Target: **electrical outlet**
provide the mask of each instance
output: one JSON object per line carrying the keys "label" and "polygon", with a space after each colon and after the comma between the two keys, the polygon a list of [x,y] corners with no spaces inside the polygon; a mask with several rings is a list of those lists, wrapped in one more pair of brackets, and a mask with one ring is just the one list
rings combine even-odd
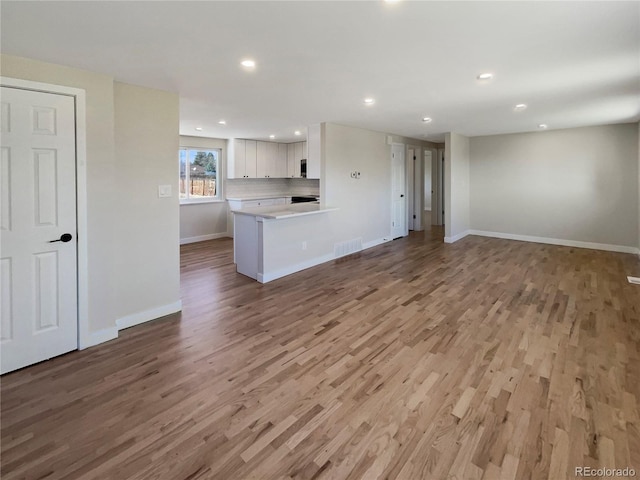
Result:
{"label": "electrical outlet", "polygon": [[302,250],[306,250],[307,248],[307,243],[308,242],[304,241],[302,243]]}

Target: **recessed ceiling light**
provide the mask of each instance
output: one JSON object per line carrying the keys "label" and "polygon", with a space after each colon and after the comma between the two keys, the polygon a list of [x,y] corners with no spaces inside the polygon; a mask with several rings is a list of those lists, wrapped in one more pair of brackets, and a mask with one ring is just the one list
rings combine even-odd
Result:
{"label": "recessed ceiling light", "polygon": [[432,122],[432,118],[428,117],[423,117],[422,120],[423,123],[428,123]]}
{"label": "recessed ceiling light", "polygon": [[195,130],[197,131],[201,131],[204,129],[201,127],[195,127]]}
{"label": "recessed ceiling light", "polygon": [[300,136],[301,134],[301,132],[297,130],[297,131],[294,132],[294,133],[296,136]]}
{"label": "recessed ceiling light", "polygon": [[374,99],[370,97],[366,97],[368,98],[364,98],[364,100],[363,100],[366,105],[373,105],[375,103],[375,99]]}
{"label": "recessed ceiling light", "polygon": [[522,111],[526,109],[527,107],[527,105],[522,103],[520,104],[515,105],[514,110],[517,111]]}
{"label": "recessed ceiling light", "polygon": [[218,124],[222,125],[226,125],[226,121],[225,120],[221,120],[217,122],[219,123]]}
{"label": "recessed ceiling light", "polygon": [[255,61],[250,59],[246,59],[242,61],[241,60],[241,65],[248,68],[252,68],[255,67]]}
{"label": "recessed ceiling light", "polygon": [[480,80],[489,80],[493,78],[493,74],[491,73],[485,72],[487,73],[482,73],[477,76],[477,79]]}
{"label": "recessed ceiling light", "polygon": [[275,137],[276,136],[272,134],[270,135],[269,136],[270,139],[274,139]]}
{"label": "recessed ceiling light", "polygon": [[548,127],[548,125],[546,124],[540,124],[539,123],[538,128],[543,129],[547,129]]}

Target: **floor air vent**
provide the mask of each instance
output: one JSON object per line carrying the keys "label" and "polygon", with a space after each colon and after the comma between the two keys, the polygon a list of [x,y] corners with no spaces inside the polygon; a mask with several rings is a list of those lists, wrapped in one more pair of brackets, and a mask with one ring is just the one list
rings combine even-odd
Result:
{"label": "floor air vent", "polygon": [[640,277],[635,277],[629,276],[627,277],[629,282],[629,283],[634,284],[640,285]]}
{"label": "floor air vent", "polygon": [[358,238],[351,240],[334,244],[334,257],[337,258],[345,256],[362,250],[362,238]]}

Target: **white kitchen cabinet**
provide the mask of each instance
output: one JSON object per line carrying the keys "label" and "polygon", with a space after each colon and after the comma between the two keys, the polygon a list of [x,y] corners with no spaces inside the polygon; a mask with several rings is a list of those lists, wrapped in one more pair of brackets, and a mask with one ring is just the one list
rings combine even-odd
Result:
{"label": "white kitchen cabinet", "polygon": [[303,142],[298,142],[294,144],[295,146],[295,156],[296,162],[298,165],[297,169],[298,175],[296,176],[300,176],[300,160],[304,158],[303,153]]}
{"label": "white kitchen cabinet", "polygon": [[290,178],[301,178],[301,160],[306,159],[307,151],[307,142],[295,142],[297,143],[288,144],[287,157],[287,176]]}
{"label": "white kitchen cabinet", "polygon": [[[229,143],[229,151],[227,157],[227,178],[231,179],[244,178],[301,178],[301,160],[308,159],[308,142],[297,142],[288,144],[242,139],[232,139]],[[307,163],[307,178],[319,178],[319,157],[317,163],[317,171]],[[309,176],[311,172],[314,176]]]}
{"label": "white kitchen cabinet", "polygon": [[253,140],[235,139],[229,140],[229,151],[227,157],[227,178],[233,179],[240,178],[256,178],[257,174],[257,142]]}
{"label": "white kitchen cabinet", "polygon": [[[287,177],[293,178],[296,177],[296,173],[295,150],[295,143],[291,143],[287,145]],[[299,175],[299,162],[298,164],[298,177]]]}
{"label": "white kitchen cabinet", "polygon": [[245,161],[245,178],[256,178],[257,174],[256,167],[256,141],[252,140],[246,140]]}
{"label": "white kitchen cabinet", "polygon": [[287,178],[287,144],[278,143],[277,146],[277,155],[275,163],[274,175],[273,176],[277,178]]}
{"label": "white kitchen cabinet", "polygon": [[284,178],[287,176],[286,165],[286,159],[284,155],[287,151],[283,148],[283,155],[280,157],[280,146],[286,147],[286,145],[273,142],[269,142],[257,141],[257,178]]}
{"label": "white kitchen cabinet", "polygon": [[267,149],[268,145],[267,142],[261,141],[257,141],[257,157],[256,162],[257,168],[257,178],[268,178],[268,168]]}
{"label": "white kitchen cabinet", "polygon": [[267,145],[267,178],[278,178],[277,166],[278,150],[278,143],[269,142]]}
{"label": "white kitchen cabinet", "polygon": [[234,178],[245,178],[246,141],[242,139],[233,139],[229,141],[229,150],[227,156],[228,159],[227,164],[227,178],[233,179]]}
{"label": "white kitchen cabinet", "polygon": [[[233,232],[234,230],[234,215],[230,212],[236,210],[241,210],[249,208],[265,206],[282,205],[291,203],[291,197],[272,197],[274,198],[256,199],[228,199],[229,207],[228,217],[229,227],[228,231]],[[235,251],[234,253],[234,263],[235,261]]]}

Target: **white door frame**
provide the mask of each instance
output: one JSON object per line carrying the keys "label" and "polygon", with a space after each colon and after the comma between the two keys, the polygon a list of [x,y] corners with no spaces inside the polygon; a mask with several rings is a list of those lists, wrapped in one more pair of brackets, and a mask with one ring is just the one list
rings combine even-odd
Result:
{"label": "white door frame", "polygon": [[[405,223],[405,227],[403,231],[403,236],[408,236],[409,232],[409,227],[407,215],[408,215],[408,200],[406,192],[408,188],[407,162],[406,158],[407,154],[406,145],[401,143],[397,143],[393,142],[395,143],[391,143],[391,148],[389,152],[389,156],[391,161],[391,169],[393,169],[393,159],[392,155],[394,146],[398,148],[402,151],[404,157],[404,166],[405,170],[404,175],[404,182],[405,192],[404,196],[405,200],[404,205],[404,212],[403,216]],[[391,204],[393,209],[394,194],[393,189],[393,182],[391,185]],[[393,240],[393,227],[390,232],[390,236]],[[390,175],[390,179],[392,182],[392,178]],[[393,211],[392,214],[393,217]]]}
{"label": "white door frame", "polygon": [[[407,171],[408,194],[410,199],[408,205],[408,220],[409,230],[418,231],[423,231],[422,222],[424,203],[424,182],[422,164],[423,163],[421,159],[423,148],[417,145],[407,145],[405,154],[408,166]],[[413,158],[410,158],[409,153],[410,149],[414,151]]]}
{"label": "white door frame", "polygon": [[444,188],[444,149],[439,148],[434,151],[435,160],[434,167],[432,171],[432,184],[435,189],[435,202],[432,201],[432,225],[444,225],[444,211],[445,209],[443,192]]}
{"label": "white door frame", "polygon": [[83,349],[91,346],[88,313],[88,253],[87,230],[87,200],[86,177],[86,95],[85,90],[76,88],[12,78],[0,76],[0,86],[47,93],[70,96],[74,98],[75,111],[76,169],[77,261],[77,288],[78,296],[77,300],[78,318],[78,349]]}

